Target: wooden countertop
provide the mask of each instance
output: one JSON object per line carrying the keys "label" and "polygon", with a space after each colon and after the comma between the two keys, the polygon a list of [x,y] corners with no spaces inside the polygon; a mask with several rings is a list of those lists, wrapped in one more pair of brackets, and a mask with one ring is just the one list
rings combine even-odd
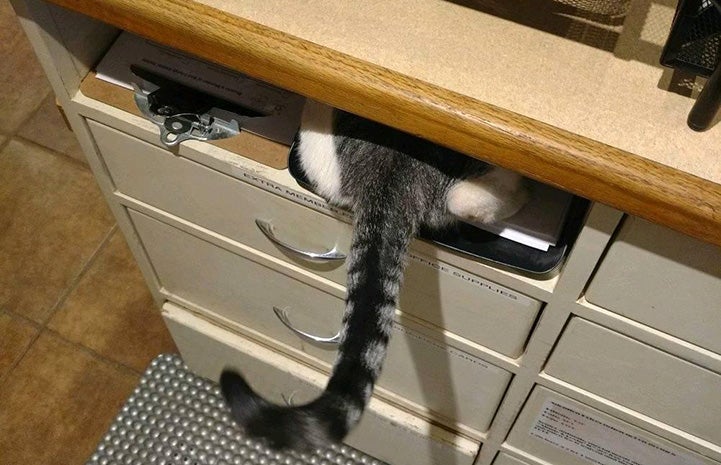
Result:
{"label": "wooden countertop", "polygon": [[692,132],[684,123],[693,100],[662,88],[668,75],[656,62],[674,10],[667,0],[632,0],[623,25],[617,17],[598,15],[579,20],[557,15],[534,21],[524,11],[538,14],[542,7],[526,0],[518,0],[518,6],[492,0],[462,0],[466,6],[442,0],[369,0],[362,2],[263,0],[155,0],[149,3],[132,0],[49,0],[57,4],[288,89],[424,137],[447,146],[721,246],[721,124],[703,133]]}

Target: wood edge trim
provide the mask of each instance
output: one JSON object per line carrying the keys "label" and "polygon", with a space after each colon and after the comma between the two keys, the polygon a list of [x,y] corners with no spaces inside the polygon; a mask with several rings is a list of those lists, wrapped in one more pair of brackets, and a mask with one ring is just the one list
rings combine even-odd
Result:
{"label": "wood edge trim", "polygon": [[142,2],[131,0],[106,0],[90,2],[79,0],[48,0],[54,3],[169,46],[185,51],[276,85],[423,137],[470,155],[522,173],[528,176],[717,245],[721,245],[721,185],[606,145],[395,72],[193,1],[161,0]]}

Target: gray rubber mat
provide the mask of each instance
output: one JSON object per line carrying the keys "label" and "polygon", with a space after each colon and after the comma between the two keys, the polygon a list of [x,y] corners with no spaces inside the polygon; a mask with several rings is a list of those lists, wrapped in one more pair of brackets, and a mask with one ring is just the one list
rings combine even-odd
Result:
{"label": "gray rubber mat", "polygon": [[190,372],[179,357],[174,355],[160,355],[152,363],[90,460],[87,465],[138,465],[333,465],[385,465],[379,461],[345,445],[333,446],[313,454],[279,453],[269,449],[259,442],[244,437],[229,416],[217,385]]}

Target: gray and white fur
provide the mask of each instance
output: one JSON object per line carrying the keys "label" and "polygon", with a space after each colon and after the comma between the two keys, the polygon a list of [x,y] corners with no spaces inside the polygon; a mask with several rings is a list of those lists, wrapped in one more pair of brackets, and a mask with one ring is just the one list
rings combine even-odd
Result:
{"label": "gray and white fur", "polygon": [[520,176],[371,121],[310,101],[304,110],[298,141],[301,166],[317,192],[332,204],[353,209],[354,229],[347,265],[347,296],[338,354],[327,386],[321,396],[307,404],[298,406],[281,406],[270,403],[254,392],[241,375],[225,370],[221,377],[221,386],[235,419],[248,435],[266,439],[272,447],[308,450],[341,441],[358,422],[369,400],[381,370],[390,336],[409,243],[421,228],[436,229],[449,227],[458,218],[481,222],[493,222],[512,215],[526,203],[527,195]]}

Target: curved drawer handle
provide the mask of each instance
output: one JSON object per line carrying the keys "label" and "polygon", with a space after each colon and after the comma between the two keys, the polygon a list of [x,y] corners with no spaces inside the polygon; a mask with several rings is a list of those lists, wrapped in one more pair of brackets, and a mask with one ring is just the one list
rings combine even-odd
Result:
{"label": "curved drawer handle", "polygon": [[298,255],[307,260],[316,261],[342,261],[346,259],[346,255],[336,250],[335,247],[331,250],[322,253],[305,251],[285,243],[276,238],[271,223],[256,218],[255,222],[257,226],[266,237],[272,242],[283,249]]}
{"label": "curved drawer handle", "polygon": [[331,345],[338,345],[340,342],[340,332],[331,337],[324,337],[316,336],[293,327],[288,318],[287,311],[284,309],[280,309],[274,306],[273,311],[278,318],[285,326],[296,334],[315,343]]}

